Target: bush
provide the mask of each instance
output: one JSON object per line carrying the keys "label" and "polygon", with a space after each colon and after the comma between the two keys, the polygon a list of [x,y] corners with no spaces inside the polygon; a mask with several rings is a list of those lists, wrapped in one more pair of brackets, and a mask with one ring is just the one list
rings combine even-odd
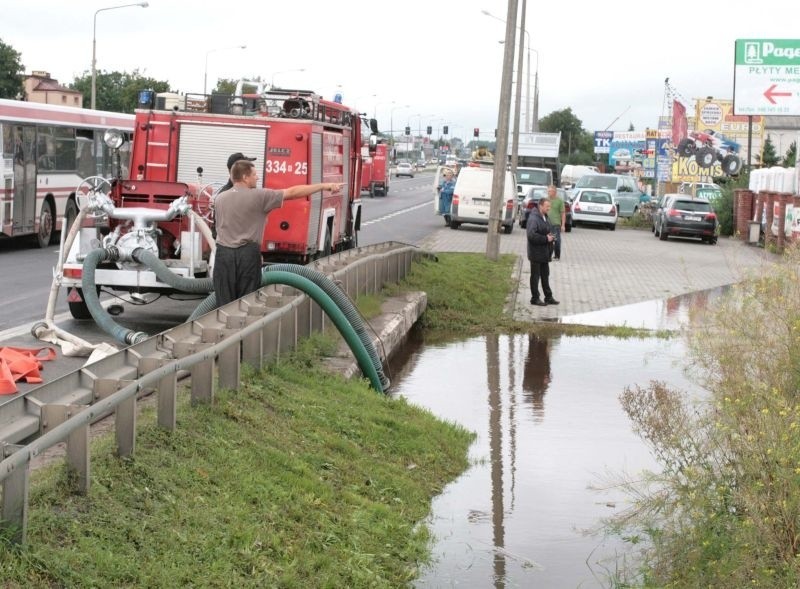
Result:
{"label": "bush", "polygon": [[721,196],[713,204],[720,226],[720,234],[730,236],[734,235],[735,231],[734,220],[734,189],[747,188],[749,184],[749,173],[744,172],[736,178],[714,179],[721,187]]}
{"label": "bush", "polygon": [[646,484],[627,484],[634,497],[635,508],[613,522],[614,528],[632,538],[649,538],[640,579],[647,586],[670,587],[796,587],[800,581],[800,309],[794,302],[800,299],[800,252],[795,248],[788,255],[787,263],[769,268],[769,274],[756,276],[731,289],[688,335],[691,367],[709,391],[709,397],[695,407],[682,394],[659,383],[627,389],[620,398],[638,433],[652,448],[664,470],[649,477]]}

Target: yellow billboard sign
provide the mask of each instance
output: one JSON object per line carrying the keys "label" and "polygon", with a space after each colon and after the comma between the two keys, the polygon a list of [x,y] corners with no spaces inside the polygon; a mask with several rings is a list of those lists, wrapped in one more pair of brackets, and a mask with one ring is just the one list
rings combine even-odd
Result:
{"label": "yellow billboard sign", "polygon": [[701,168],[693,156],[689,158],[683,157],[677,157],[673,160],[671,182],[698,182],[708,178],[708,182],[712,177],[724,175],[720,161],[716,162],[707,168]]}
{"label": "yellow billboard sign", "polygon": [[[697,98],[695,102],[695,116],[694,129],[703,132],[707,130],[713,131],[715,135],[722,136],[729,141],[734,142],[740,146],[738,154],[745,166],[748,161],[748,154],[747,150],[749,122],[747,115],[733,115],[733,100],[706,98]],[[752,116],[752,165],[760,165],[765,131],[764,126],[764,116]]]}

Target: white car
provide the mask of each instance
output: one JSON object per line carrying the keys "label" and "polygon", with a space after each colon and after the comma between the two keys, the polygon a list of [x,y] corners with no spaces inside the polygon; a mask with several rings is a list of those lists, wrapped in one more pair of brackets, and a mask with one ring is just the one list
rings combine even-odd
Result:
{"label": "white car", "polygon": [[397,164],[395,171],[395,177],[406,176],[413,178],[414,176],[414,167],[411,163],[405,162],[401,162]]}
{"label": "white car", "polygon": [[577,191],[572,201],[572,225],[576,226],[580,224],[602,224],[608,226],[611,230],[615,230],[618,217],[617,203],[609,190],[582,189]]}

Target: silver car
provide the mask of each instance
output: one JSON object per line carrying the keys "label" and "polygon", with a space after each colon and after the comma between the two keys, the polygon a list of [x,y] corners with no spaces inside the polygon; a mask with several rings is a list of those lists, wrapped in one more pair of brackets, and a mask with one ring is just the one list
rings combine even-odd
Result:
{"label": "silver car", "polygon": [[401,162],[397,164],[395,171],[395,177],[406,176],[413,178],[414,176],[414,168],[411,163],[405,162]]}

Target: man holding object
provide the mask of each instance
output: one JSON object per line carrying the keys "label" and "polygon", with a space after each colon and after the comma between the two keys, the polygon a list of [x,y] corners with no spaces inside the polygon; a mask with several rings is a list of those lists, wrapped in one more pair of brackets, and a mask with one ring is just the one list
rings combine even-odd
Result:
{"label": "man holding object", "polygon": [[213,282],[218,306],[222,306],[256,290],[261,286],[261,270],[262,262],[260,248],[268,212],[281,207],[285,200],[304,198],[323,189],[339,193],[344,185],[340,183],[324,183],[294,186],[280,190],[258,188],[258,174],[251,160],[238,160],[231,166],[232,189],[217,194],[215,201],[216,253],[213,275]]}
{"label": "man holding object", "polygon": [[[555,300],[549,284],[549,269],[550,251],[555,238],[548,220],[548,216],[551,204],[548,198],[539,199],[538,208],[531,212],[526,226],[527,244],[527,253],[531,268],[530,285],[531,296],[530,303],[537,306],[556,305],[560,302]],[[541,301],[538,287],[540,280],[545,301]]]}

